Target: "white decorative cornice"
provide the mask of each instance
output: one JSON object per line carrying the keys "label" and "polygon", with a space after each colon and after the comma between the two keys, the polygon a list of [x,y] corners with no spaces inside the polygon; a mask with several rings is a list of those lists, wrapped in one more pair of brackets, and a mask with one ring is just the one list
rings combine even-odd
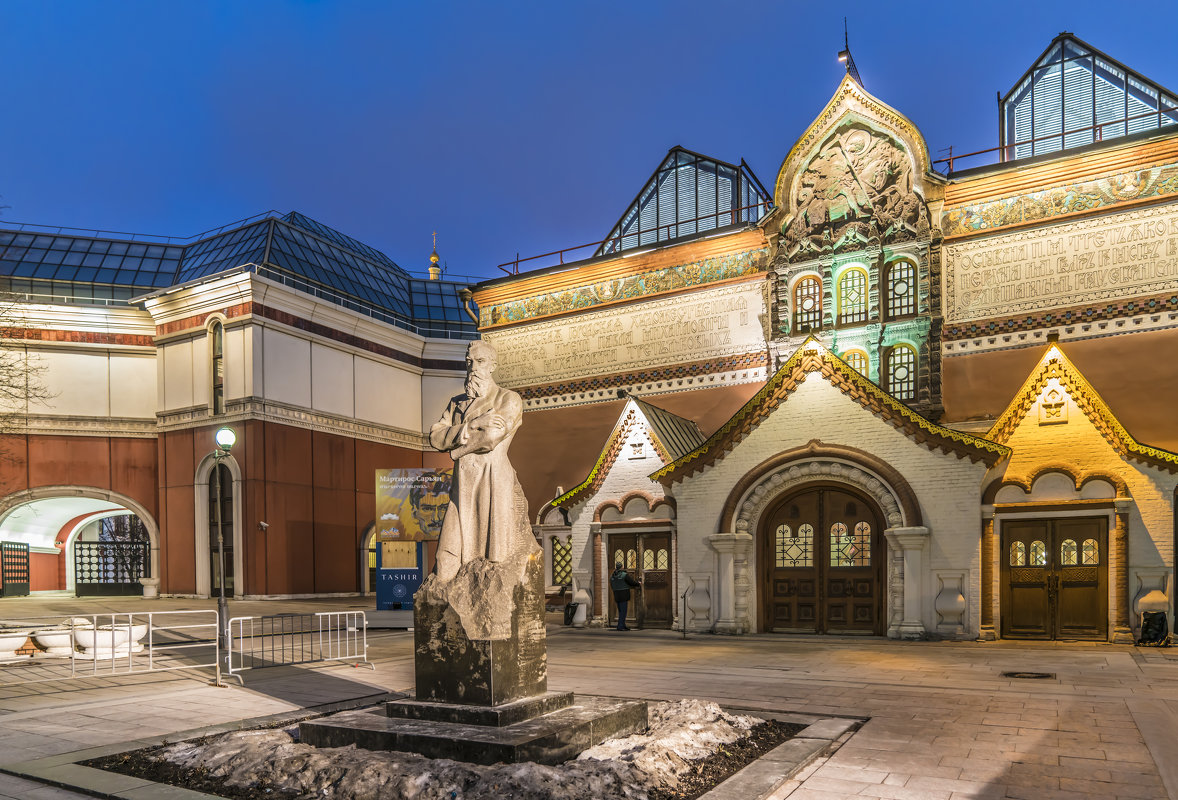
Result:
{"label": "white decorative cornice", "polygon": [[736,385],[752,383],[764,383],[768,377],[767,368],[762,366],[744,369],[698,375],[668,378],[654,381],[612,384],[607,388],[542,397],[524,399],[524,412],[581,405],[616,400],[622,391],[643,396],[668,394],[727,385]]}
{"label": "white decorative cornice", "polygon": [[230,424],[253,420],[263,421],[352,438],[420,450],[430,450],[427,437],[422,433],[325,413],[257,398],[229,400],[227,414],[212,416],[205,405],[159,414],[157,430],[163,432],[217,424]]}
{"label": "white decorative cornice", "polygon": [[154,419],[147,418],[87,417],[71,415],[26,415],[10,416],[2,420],[4,433],[22,435],[101,436],[133,438],[155,438],[157,434],[157,425]]}

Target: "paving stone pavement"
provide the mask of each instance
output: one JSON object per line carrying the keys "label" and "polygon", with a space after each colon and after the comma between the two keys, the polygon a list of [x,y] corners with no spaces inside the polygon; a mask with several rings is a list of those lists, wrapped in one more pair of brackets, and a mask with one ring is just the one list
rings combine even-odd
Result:
{"label": "paving stone pavement", "polygon": [[[706,698],[732,706],[869,718],[833,755],[811,765],[776,795],[792,799],[887,798],[895,800],[957,800],[961,798],[1178,798],[1178,651],[1085,643],[1018,643],[896,642],[869,638],[681,635],[668,631],[578,630],[549,626],[550,689],[651,699]],[[209,686],[207,671],[0,687],[0,765],[151,736],[157,736],[412,688],[412,633],[372,630],[369,641],[375,671],[338,665],[269,668],[247,673],[244,688]],[[341,608],[367,604],[361,597],[318,602],[234,603],[233,614]],[[0,798],[80,798],[80,794],[0,774]],[[108,601],[92,604],[70,599],[75,613],[100,613],[93,609],[208,607],[201,601]],[[29,601],[0,600],[0,619],[52,613]],[[1001,677],[1004,672],[1047,672],[1054,677],[1036,680]]]}

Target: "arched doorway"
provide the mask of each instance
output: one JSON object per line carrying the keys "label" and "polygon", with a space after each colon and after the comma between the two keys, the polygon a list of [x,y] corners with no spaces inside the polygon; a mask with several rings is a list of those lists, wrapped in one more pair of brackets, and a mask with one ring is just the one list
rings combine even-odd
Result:
{"label": "arched doorway", "polygon": [[195,550],[194,557],[196,592],[200,597],[218,596],[220,586],[218,542],[218,532],[223,538],[225,569],[225,595],[231,597],[244,595],[244,559],[242,521],[242,476],[240,466],[232,456],[225,456],[218,464],[211,454],[198,465],[195,483]]}
{"label": "arched doorway", "polygon": [[779,632],[883,635],[884,631],[883,572],[885,557],[883,515],[874,499],[848,485],[839,483],[810,483],[784,495],[761,516],[758,562],[763,565],[760,586],[761,630]]}

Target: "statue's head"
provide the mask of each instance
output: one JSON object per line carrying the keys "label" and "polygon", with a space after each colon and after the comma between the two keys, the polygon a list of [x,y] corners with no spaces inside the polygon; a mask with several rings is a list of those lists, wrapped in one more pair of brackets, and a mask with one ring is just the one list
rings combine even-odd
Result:
{"label": "statue's head", "polygon": [[466,386],[467,396],[476,397],[483,395],[493,384],[492,374],[497,364],[497,358],[495,348],[488,343],[481,340],[476,340],[469,345],[466,360],[467,373]]}

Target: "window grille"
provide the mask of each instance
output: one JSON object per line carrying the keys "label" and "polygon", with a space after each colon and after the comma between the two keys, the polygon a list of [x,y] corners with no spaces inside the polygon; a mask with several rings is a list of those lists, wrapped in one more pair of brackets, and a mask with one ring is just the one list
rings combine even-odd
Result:
{"label": "window grille", "polygon": [[1029,554],[1029,566],[1046,566],[1047,562],[1047,551],[1044,542],[1040,540],[1031,542]]}
{"label": "window grille", "polygon": [[830,533],[830,567],[841,567],[870,566],[870,545],[871,525],[864,521],[860,521],[850,530],[846,524],[839,522],[832,525]]}
{"label": "window grille", "polygon": [[840,324],[861,323],[867,321],[867,273],[861,269],[853,268],[847,270],[840,276],[838,285],[839,303],[839,318]]}
{"label": "window grille", "polygon": [[1100,562],[1099,543],[1094,539],[1087,539],[1082,543],[1081,553],[1082,565],[1098,565]]}
{"label": "window grille", "polygon": [[776,529],[775,542],[775,562],[777,568],[798,567],[808,567],[813,565],[813,527],[809,524],[801,524],[795,532],[787,525],[781,525]]}
{"label": "window grille", "polygon": [[1009,566],[1026,566],[1026,548],[1024,543],[1020,541],[1011,542],[1009,561]]}
{"label": "window grille", "polygon": [[571,584],[571,537],[563,541],[553,536],[552,543],[552,585],[566,585]]}
{"label": "window grille", "polygon": [[887,388],[890,394],[901,400],[910,401],[916,398],[916,352],[911,346],[902,344],[896,346],[889,352],[887,366]]}
{"label": "window grille", "polygon": [[896,318],[914,314],[916,310],[915,289],[915,266],[909,261],[897,261],[890,265],[887,272],[886,289],[886,302],[889,318]]}
{"label": "window grille", "polygon": [[822,309],[822,289],[820,280],[815,277],[807,277],[799,280],[794,289],[794,332],[803,333],[815,331],[821,329]]}
{"label": "window grille", "polygon": [[850,366],[863,376],[867,376],[869,367],[869,359],[867,354],[861,350],[852,350],[846,352],[843,356],[843,360]]}
{"label": "window grille", "polygon": [[1078,564],[1078,554],[1077,543],[1071,539],[1065,539],[1061,544],[1061,565],[1066,566],[1074,566]]}

